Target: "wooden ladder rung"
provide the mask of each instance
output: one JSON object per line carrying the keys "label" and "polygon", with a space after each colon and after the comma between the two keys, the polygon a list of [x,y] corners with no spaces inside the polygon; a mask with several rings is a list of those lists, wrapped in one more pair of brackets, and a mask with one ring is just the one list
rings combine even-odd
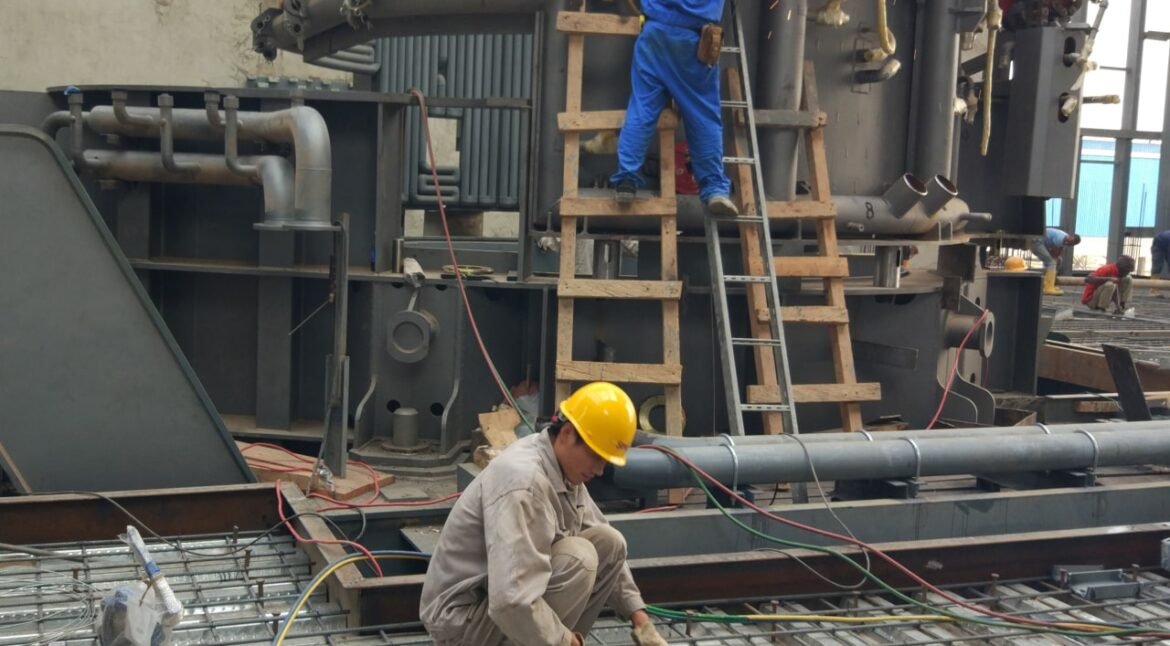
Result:
{"label": "wooden ladder rung", "polygon": [[[619,130],[623,126],[626,112],[625,110],[612,110],[608,111],[595,111],[571,113],[563,112],[558,114],[558,127],[561,132],[586,132]],[[678,118],[672,110],[667,109],[663,111],[658,123],[658,130],[676,129],[679,124]]]}
{"label": "wooden ladder rung", "polygon": [[823,127],[827,122],[827,115],[823,112],[813,112],[793,110],[769,109],[755,109],[755,119],[757,128],[816,128]]}
{"label": "wooden ladder rung", "polygon": [[557,360],[556,365],[556,380],[561,381],[594,381],[601,380],[622,383],[639,383],[677,385],[681,384],[682,364],[652,364],[573,361]]}
{"label": "wooden ladder rung", "polygon": [[[881,400],[881,387],[879,383],[854,383],[850,384],[792,384],[793,397],[796,403],[831,403],[877,401]],[[749,404],[765,404],[782,403],[778,386],[749,385],[747,395]]]}
{"label": "wooden ladder rung", "polygon": [[560,215],[565,216],[584,216],[595,217],[618,216],[674,216],[677,212],[677,200],[672,197],[667,198],[659,197],[638,198],[628,204],[618,204],[612,195],[605,197],[563,197],[560,202]]}
{"label": "wooden ladder rung", "polygon": [[812,277],[841,278],[849,276],[848,262],[846,258],[834,256],[783,256],[774,258],[774,266],[777,277]]}
{"label": "wooden ladder rung", "polygon": [[574,34],[607,35],[636,37],[641,33],[641,26],[639,17],[622,16],[614,14],[588,13],[564,11],[558,13],[557,20],[557,31]]}
{"label": "wooden ladder rung", "polygon": [[818,219],[831,219],[837,217],[837,209],[835,203],[831,201],[824,202],[808,200],[799,200],[795,201],[768,201],[767,206],[768,219],[791,220]]}
{"label": "wooden ladder rung", "polygon": [[682,281],[625,280],[571,279],[558,281],[557,292],[558,297],[609,299],[666,300],[678,300],[682,295]]}
{"label": "wooden ladder rung", "polygon": [[835,324],[849,324],[849,313],[845,307],[831,306],[786,306],[781,309],[783,323]]}

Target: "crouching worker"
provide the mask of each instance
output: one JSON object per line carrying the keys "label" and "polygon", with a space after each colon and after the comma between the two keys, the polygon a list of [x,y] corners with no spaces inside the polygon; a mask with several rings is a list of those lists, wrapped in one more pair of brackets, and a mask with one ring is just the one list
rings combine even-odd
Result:
{"label": "crouching worker", "polygon": [[427,571],[421,597],[420,617],[437,645],[494,646],[505,643],[521,646],[580,646],[603,607],[608,606],[634,624],[633,640],[643,646],[666,646],[666,642],[656,631],[626,561],[626,544],[622,535],[608,524],[583,484],[602,473],[607,462],[622,467],[636,430],[636,411],[627,393],[611,383],[597,382],[584,386],[559,405],[559,413],[545,430],[515,442],[487,466],[459,498],[443,527]]}
{"label": "crouching worker", "polygon": [[1126,309],[1132,293],[1133,279],[1131,275],[1136,265],[1134,258],[1123,254],[1116,262],[1103,265],[1086,277],[1081,303],[1093,310],[1105,312],[1109,305],[1113,305],[1113,314],[1123,314]]}

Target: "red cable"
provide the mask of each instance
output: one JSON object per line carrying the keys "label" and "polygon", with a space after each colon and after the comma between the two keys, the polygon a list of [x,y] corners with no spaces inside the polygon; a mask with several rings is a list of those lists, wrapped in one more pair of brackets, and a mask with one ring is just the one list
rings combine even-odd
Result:
{"label": "red cable", "polygon": [[[635,448],[656,450],[671,456],[737,501],[767,518],[798,529],[856,546],[877,556],[918,584],[961,607],[999,619],[1011,622],[1046,627],[1057,627],[1070,624],[1086,624],[1090,622],[1045,622],[1001,613],[976,605],[935,586],[924,579],[889,555],[858,539],[808,525],[770,513],[737,493],[687,459],[667,447],[652,444],[640,446]],[[1153,636],[1161,639],[1170,638],[1170,632],[1139,633],[1125,636]],[[1115,627],[1102,624],[1102,628],[1107,630]]]}
{"label": "red cable", "polygon": [[[316,464],[316,459],[293,452],[284,447],[275,444],[263,442],[256,442],[241,448],[241,453],[255,447],[261,447],[273,449],[283,452],[306,464]],[[370,477],[374,488],[373,495],[367,502],[375,502],[380,496],[380,490],[379,477],[374,469],[365,463],[351,459],[347,460],[348,464],[360,466],[366,470]],[[299,469],[295,467],[291,467],[260,458],[253,458],[254,462],[266,464],[265,469],[287,473],[306,471],[312,474],[312,469]],[[309,497],[319,497],[334,502],[338,502],[329,497],[318,494],[310,493]]]}
{"label": "red cable", "polygon": [[312,494],[312,497],[320,498],[335,503],[334,506],[324,507],[317,510],[322,512],[343,509],[362,508],[362,509],[386,507],[418,507],[434,505],[449,501],[459,497],[460,493],[457,492],[437,499],[420,501],[393,501],[379,502],[353,503],[346,501],[335,500],[319,494]]}
{"label": "red cable", "polygon": [[979,317],[965,335],[957,349],[948,379],[937,409],[931,420],[925,428],[926,430],[930,430],[938,420],[941,414],[947,398],[950,393],[964,348],[971,336],[982,323],[989,314],[990,310],[984,309],[983,313]]}
{"label": "red cable", "polygon": [[369,550],[358,542],[341,539],[309,539],[302,536],[297,532],[283,511],[283,499],[281,493],[281,482],[277,480],[274,487],[279,517],[291,533],[299,542],[330,545],[345,545],[353,547],[362,553],[370,562],[378,577],[384,577],[383,572],[376,558],[371,554]]}
{"label": "red cable", "polygon": [[434,189],[447,247],[458,286],[473,334],[492,375],[505,400],[511,401],[510,394],[494,366],[480,333],[472,310],[454,248],[448,225],[444,202],[441,195],[436,162],[429,130],[429,120],[424,95],[418,90],[413,88],[409,91],[419,102],[422,130],[426,142]]}

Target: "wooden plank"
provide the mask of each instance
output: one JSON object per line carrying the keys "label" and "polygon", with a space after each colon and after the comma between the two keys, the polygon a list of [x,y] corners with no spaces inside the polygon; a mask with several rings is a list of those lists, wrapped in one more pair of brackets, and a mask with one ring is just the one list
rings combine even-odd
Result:
{"label": "wooden plank", "polygon": [[[1104,392],[1113,392],[1114,384],[1102,352],[1093,348],[1063,344],[1044,343],[1040,351],[1038,376],[1044,378]],[[1141,383],[1150,391],[1161,391],[1170,390],[1170,371],[1151,362],[1139,361],[1136,366]]]}
{"label": "wooden plank", "polygon": [[663,197],[641,198],[636,199],[630,204],[618,204],[613,196],[601,197],[580,197],[570,196],[566,190],[566,197],[562,198],[559,209],[562,216],[584,216],[595,217],[618,216],[675,216],[677,212],[677,203],[674,197]]}
{"label": "wooden plank", "polygon": [[823,112],[810,112],[793,110],[771,109],[755,109],[755,120],[758,129],[777,128],[820,128],[827,124],[827,115]]}
{"label": "wooden plank", "polygon": [[[265,482],[283,481],[293,483],[304,492],[308,490],[312,476],[312,468],[317,459],[312,456],[293,454],[277,448],[237,441],[236,444],[258,480]],[[388,486],[396,480],[394,475],[375,471],[376,479],[371,477],[370,472],[363,468],[356,468],[351,465],[346,471],[346,475],[343,479],[334,475],[333,482],[335,488],[331,493],[319,486],[314,491],[320,491],[340,500],[349,500],[374,491],[376,487]]]}
{"label": "wooden plank", "polygon": [[595,35],[607,35],[637,37],[640,33],[641,27],[639,17],[633,16],[623,16],[612,14],[573,12],[562,11],[558,13],[556,27],[558,31],[578,35],[590,34]]}
{"label": "wooden plank", "polygon": [[836,278],[847,277],[849,273],[847,260],[842,257],[804,256],[780,256],[773,259],[777,277],[831,277]]}
{"label": "wooden plank", "polygon": [[[881,401],[881,387],[879,383],[852,383],[848,384],[792,384],[793,399],[797,403],[824,403]],[[782,402],[778,388],[769,386],[751,385],[748,388],[748,403],[759,404],[777,403]]]}
{"label": "wooden plank", "polygon": [[[610,111],[571,112],[563,112],[558,114],[558,127],[561,132],[587,132],[620,130],[624,124],[626,110],[612,110]],[[662,113],[658,123],[658,130],[667,130],[677,128],[679,123],[678,118],[672,110],[666,109]]]}
{"label": "wooden plank", "polygon": [[782,309],[782,320],[786,323],[833,324],[849,324],[848,310],[843,307],[827,306],[787,306]]}
{"label": "wooden plank", "polygon": [[682,365],[678,364],[650,364],[571,361],[558,360],[556,364],[556,379],[566,381],[595,381],[600,380],[624,383],[671,384],[676,385],[681,384]]}
{"label": "wooden plank", "polygon": [[[1091,401],[1081,401],[1073,404],[1073,410],[1078,413],[1095,414],[1115,414],[1121,412],[1121,407],[1117,402],[1108,400],[1093,400]],[[1146,402],[1148,407],[1154,409],[1170,407],[1170,400],[1163,398],[1147,398]]]}
{"label": "wooden plank", "polygon": [[[753,338],[771,338],[771,317],[764,284],[748,284],[747,289],[749,328]],[[765,272],[765,257],[759,233],[755,225],[744,223],[739,225],[739,236],[742,252],[742,265],[744,274],[762,276]],[[734,182],[740,213],[744,215],[755,215],[759,213],[756,201],[754,167],[737,163],[734,167]],[[752,348],[753,361],[758,381],[762,384],[777,387],[779,377],[776,373],[774,348],[760,345]],[[746,157],[749,153],[743,119],[737,118],[732,142],[733,156]],[[726,73],[729,99],[733,101],[744,101],[742,85],[737,67],[729,67]],[[762,414],[765,434],[779,434],[785,432],[783,414],[773,412]],[[743,113],[737,110],[737,117],[742,117]]]}
{"label": "wooden plank", "polygon": [[[667,365],[681,365],[680,303],[676,300],[663,300],[662,305],[662,325],[663,363]],[[678,280],[677,232],[677,221],[675,216],[669,215],[660,219],[660,278],[668,284]],[[674,129],[658,130],[660,165],[660,194],[662,198],[674,199],[676,195],[675,157],[674,153],[675,133]],[[679,384],[664,384],[665,407],[665,430],[668,435],[682,436],[685,425],[685,412],[683,406],[680,375]],[[673,491],[669,494],[673,500],[682,492]]]}
{"label": "wooden plank", "polygon": [[558,281],[557,296],[564,298],[629,299],[650,300],[677,300],[681,297],[682,287],[681,281],[617,280],[574,279]]}
{"label": "wooden plank", "polygon": [[767,210],[769,219],[790,220],[797,220],[823,218],[835,218],[837,214],[836,204],[830,201],[797,200],[795,201],[767,201]]}

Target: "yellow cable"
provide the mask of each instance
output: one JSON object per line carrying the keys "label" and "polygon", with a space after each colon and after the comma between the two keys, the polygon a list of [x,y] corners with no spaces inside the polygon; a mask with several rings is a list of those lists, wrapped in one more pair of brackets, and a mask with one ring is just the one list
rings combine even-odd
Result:
{"label": "yellow cable", "polygon": [[805,621],[861,624],[866,623],[879,623],[895,621],[911,621],[956,622],[955,618],[944,615],[887,615],[867,616],[811,615],[800,614],[782,615],[760,614],[756,615],[741,615],[745,618],[754,621]]}
{"label": "yellow cable", "polygon": [[[301,597],[297,604],[290,610],[288,617],[283,628],[277,635],[274,642],[275,646],[280,646],[284,641],[292,627],[296,617],[318,587],[324,582],[337,570],[356,561],[368,560],[365,555],[357,554],[338,561],[321,573]],[[375,555],[375,559],[399,559],[429,561],[428,558],[420,556],[398,555]]]}
{"label": "yellow cable", "polygon": [[889,28],[888,23],[887,7],[886,0],[877,0],[877,30],[882,51],[888,56],[894,55],[896,48],[896,41],[893,34]]}

